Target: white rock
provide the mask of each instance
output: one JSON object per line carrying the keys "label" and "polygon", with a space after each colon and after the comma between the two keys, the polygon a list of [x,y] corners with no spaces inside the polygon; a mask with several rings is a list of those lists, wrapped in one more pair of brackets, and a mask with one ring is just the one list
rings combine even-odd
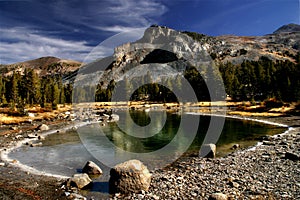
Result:
{"label": "white rock", "polygon": [[199,153],[199,157],[210,158],[215,158],[216,152],[216,145],[214,144],[205,144],[203,145],[202,145]]}

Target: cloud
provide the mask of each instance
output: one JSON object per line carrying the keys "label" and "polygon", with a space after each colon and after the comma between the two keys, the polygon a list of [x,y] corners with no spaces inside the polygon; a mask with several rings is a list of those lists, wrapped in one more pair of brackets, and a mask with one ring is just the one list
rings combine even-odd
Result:
{"label": "cloud", "polygon": [[[55,1],[44,1],[42,2],[30,1],[24,5],[24,2],[11,4],[7,3],[5,8],[0,8],[0,12],[6,13],[0,17],[0,64],[12,63],[37,58],[43,56],[54,56],[62,58],[78,60],[80,61],[84,60],[91,50],[108,37],[116,33],[127,32],[131,32],[137,28],[147,27],[156,22],[168,10],[166,6],[159,1],[137,0],[120,0],[112,1],[108,0],[94,1],[85,1],[73,0],[67,1],[57,0]],[[96,54],[102,56],[107,55],[110,51],[106,48],[100,48],[100,51]],[[18,12],[16,15],[16,8]]]}
{"label": "cloud", "polygon": [[76,24],[79,26],[85,26],[94,29],[98,30],[114,32],[118,32],[125,31],[133,27],[138,28],[148,26],[154,23],[168,10],[165,5],[158,1],[140,0],[117,0],[113,1],[109,0],[104,0],[100,1],[90,1],[82,2],[78,3],[78,6],[73,6],[77,3],[74,1],[58,1],[51,5],[55,18]]}
{"label": "cloud", "polygon": [[11,28],[7,29],[1,29],[0,32],[1,37],[0,46],[0,63],[2,64],[33,59],[44,56],[56,56],[61,58],[65,58],[77,60],[81,61],[88,53],[92,48],[84,41],[69,41],[61,39],[53,38],[41,35],[25,28]]}

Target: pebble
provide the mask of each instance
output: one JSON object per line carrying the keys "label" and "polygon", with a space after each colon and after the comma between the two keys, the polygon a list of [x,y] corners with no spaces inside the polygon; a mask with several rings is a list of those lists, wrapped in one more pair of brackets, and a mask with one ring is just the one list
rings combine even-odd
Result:
{"label": "pebble", "polygon": [[[237,151],[223,158],[209,159],[204,159],[196,157],[182,158],[166,169],[158,169],[153,171],[151,185],[149,191],[142,194],[144,199],[156,199],[155,196],[161,199],[214,199],[211,194],[222,193],[226,199],[251,199],[255,198],[268,199],[283,199],[287,198],[294,199],[300,199],[300,186],[299,182],[300,178],[300,138],[299,129],[295,129],[286,134],[276,137],[269,138],[264,141],[264,145],[257,146],[255,150],[249,151]],[[132,195],[127,199],[137,199],[142,196]],[[284,144],[287,148],[282,148]]]}

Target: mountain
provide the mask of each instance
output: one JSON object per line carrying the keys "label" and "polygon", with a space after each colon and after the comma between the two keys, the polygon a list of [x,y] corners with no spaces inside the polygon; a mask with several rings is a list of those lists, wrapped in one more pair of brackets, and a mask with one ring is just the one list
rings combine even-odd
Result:
{"label": "mountain", "polygon": [[118,82],[125,79],[134,80],[138,77],[149,76],[155,81],[159,81],[167,77],[182,75],[189,67],[196,66],[203,73],[204,79],[208,70],[215,64],[231,62],[235,65],[240,64],[245,60],[252,61],[258,61],[262,56],[272,61],[287,60],[295,63],[300,49],[300,32],[283,32],[261,36],[241,36],[227,35],[214,37],[196,33],[188,32],[179,32],[166,27],[156,26],[152,26],[145,30],[144,36],[138,41],[124,44],[115,48],[114,53],[111,57],[107,57],[88,64],[79,70],[76,80],[81,85],[101,82],[102,87],[106,88],[111,80]]}
{"label": "mountain", "polygon": [[[150,70],[154,79],[160,79],[165,76],[175,76],[184,72],[186,68],[193,66],[208,66],[212,63],[217,64],[230,62],[235,65],[240,64],[245,60],[258,61],[262,56],[274,61],[281,60],[287,60],[295,63],[300,49],[300,38],[299,25],[295,24],[289,24],[281,27],[271,34],[260,36],[245,36],[225,35],[216,37],[190,32],[180,32],[166,27],[158,26],[152,26],[145,30],[144,36],[139,40],[135,42],[129,43],[116,47],[113,55],[104,59],[97,60],[82,67],[80,62],[52,57],[44,57],[33,60],[7,65],[0,65],[0,72],[4,75],[11,75],[13,70],[23,73],[26,68],[33,69],[41,76],[57,74],[66,75],[64,80],[78,80],[85,81],[87,85],[92,81],[96,80],[100,78],[105,88],[111,80],[119,81],[128,78],[137,77],[145,74]],[[201,71],[208,71],[205,67]],[[80,69],[77,77],[76,77],[78,69]]]}
{"label": "mountain", "polygon": [[275,31],[272,33],[277,34],[281,33],[285,33],[289,32],[287,33],[294,32],[300,32],[300,25],[291,23],[291,24],[284,25],[279,28]]}
{"label": "mountain", "polygon": [[1,74],[6,75],[4,76],[10,75],[14,72],[12,71],[17,71],[23,74],[25,69],[31,69],[35,70],[38,74],[40,76],[59,74],[63,75],[78,70],[82,64],[82,63],[78,62],[78,61],[62,59],[54,57],[42,57],[37,59],[6,65],[0,65],[0,70]]}

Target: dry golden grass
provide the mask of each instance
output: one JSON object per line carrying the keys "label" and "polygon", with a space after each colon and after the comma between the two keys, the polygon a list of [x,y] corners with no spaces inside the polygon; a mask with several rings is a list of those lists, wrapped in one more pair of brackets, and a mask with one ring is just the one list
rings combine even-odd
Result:
{"label": "dry golden grass", "polygon": [[31,120],[33,121],[37,120],[50,119],[55,118],[59,113],[64,112],[65,112],[71,109],[71,106],[69,105],[64,105],[66,106],[60,105],[59,105],[57,110],[54,110],[52,111],[48,109],[45,109],[41,108],[38,106],[27,108],[28,112],[30,113],[34,113],[35,116],[34,117],[24,116],[15,116],[9,115],[9,109],[7,108],[1,108],[0,111],[0,124],[16,124],[24,122],[27,122]]}
{"label": "dry golden grass", "polygon": [[230,111],[226,113],[229,115],[237,115],[241,116],[254,117],[275,117],[284,115],[284,113],[278,113],[262,112],[256,112],[240,111]]}

